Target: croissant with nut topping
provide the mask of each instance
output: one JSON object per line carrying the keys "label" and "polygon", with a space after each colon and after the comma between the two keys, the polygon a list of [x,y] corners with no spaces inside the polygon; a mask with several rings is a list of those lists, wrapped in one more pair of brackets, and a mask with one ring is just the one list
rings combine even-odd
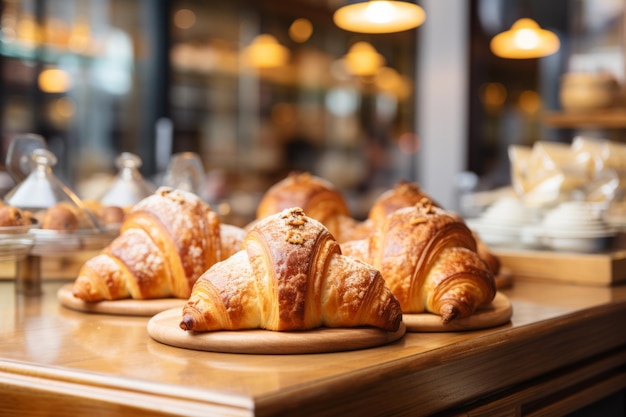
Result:
{"label": "croissant with nut topping", "polygon": [[[366,238],[376,227],[381,225],[386,221],[386,217],[398,209],[412,206],[420,202],[424,198],[429,199],[434,206],[444,208],[436,202],[416,183],[402,180],[397,182],[394,187],[384,192],[379,196],[375,200],[371,207],[366,220],[362,222],[360,226],[353,230],[360,230],[360,234],[353,234],[351,241]],[[477,251],[479,255],[487,264],[495,275],[499,274],[501,265],[498,256],[494,254],[488,246],[474,233],[474,238],[477,244]]]}
{"label": "croissant with nut topping", "polygon": [[243,243],[243,249],[224,261],[214,265],[197,280],[187,303],[183,308],[180,326],[183,330],[204,331],[249,329],[258,328],[277,331],[314,329],[320,327],[341,327],[372,326],[395,332],[399,328],[402,317],[400,305],[377,270],[361,261],[342,255],[339,246],[326,227],[316,220],[306,216],[302,208],[290,208],[260,220],[248,232]]}
{"label": "croissant with nut topping", "polygon": [[430,199],[424,198],[414,206],[398,209],[387,215],[383,222],[379,223],[368,238],[342,243],[342,250],[345,255],[355,257],[369,263],[381,271],[387,285],[398,299],[404,313],[416,313],[431,312],[441,316],[443,323],[471,315],[478,306],[490,303],[496,295],[495,279],[492,271],[478,255],[476,242],[470,230],[459,217],[433,205]]}

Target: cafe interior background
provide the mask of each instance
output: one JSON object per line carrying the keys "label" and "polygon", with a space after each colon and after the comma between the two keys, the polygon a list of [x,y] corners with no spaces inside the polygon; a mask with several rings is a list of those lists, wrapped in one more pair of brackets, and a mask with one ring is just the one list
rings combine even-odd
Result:
{"label": "cafe interior background", "polygon": [[[617,107],[608,123],[584,123],[563,109],[561,95],[563,75],[572,72],[609,74],[620,87],[624,77],[624,1],[615,0],[525,0],[418,1],[427,18],[418,28],[389,33],[358,33],[339,28],[333,20],[333,13],[345,0],[234,0],[226,2],[182,0],[5,0],[1,1],[0,98],[1,161],[5,161],[10,142],[20,134],[38,133],[57,157],[56,175],[84,198],[99,198],[117,174],[116,156],[128,151],[140,157],[143,179],[159,186],[173,154],[191,151],[199,155],[205,174],[199,193],[232,224],[244,224],[251,219],[261,194],[291,171],[308,171],[329,180],[345,194],[356,218],[365,216],[370,201],[399,180],[416,181],[444,206],[472,215],[473,206],[461,197],[511,188],[510,146],[544,142],[567,143],[580,136],[622,141],[625,124]],[[525,16],[558,36],[559,50],[541,58],[514,59],[497,56],[490,48],[490,41]],[[16,185],[13,178],[1,169],[0,192],[4,194]]]}

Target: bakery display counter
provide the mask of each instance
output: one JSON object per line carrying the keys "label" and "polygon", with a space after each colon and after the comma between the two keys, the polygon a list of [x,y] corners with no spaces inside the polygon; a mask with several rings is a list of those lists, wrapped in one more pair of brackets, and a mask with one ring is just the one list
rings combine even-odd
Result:
{"label": "bakery display counter", "polygon": [[551,410],[561,415],[626,388],[626,332],[622,331],[626,314],[626,286],[597,287],[518,281],[503,291],[510,300],[514,311],[510,323],[487,329],[461,332],[407,333],[395,342],[377,347],[332,353],[272,355],[217,353],[171,347],[153,340],[146,331],[149,318],[86,313],[62,307],[55,294],[67,281],[44,282],[41,296],[24,296],[15,291],[14,281],[0,281],[0,408],[8,415],[151,415],[288,415],[297,411],[297,415],[429,415],[436,413],[499,415],[540,415]]}

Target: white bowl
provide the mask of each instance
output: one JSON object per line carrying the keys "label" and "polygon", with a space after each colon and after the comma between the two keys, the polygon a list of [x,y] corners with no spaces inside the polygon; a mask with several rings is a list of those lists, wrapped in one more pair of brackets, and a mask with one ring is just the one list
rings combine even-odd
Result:
{"label": "white bowl", "polygon": [[601,218],[601,213],[596,206],[590,203],[580,202],[567,202],[560,205],[546,214],[542,223],[545,233],[552,235],[565,236],[596,237],[611,234],[612,228]]}
{"label": "white bowl", "polygon": [[475,219],[473,220],[467,220],[466,223],[470,229],[476,232],[482,241],[489,245],[505,246],[509,247],[514,246],[520,246],[520,242],[519,227],[511,227],[488,224],[481,221],[481,219]]}
{"label": "white bowl", "polygon": [[523,227],[533,222],[533,217],[531,213],[520,200],[507,196],[499,199],[486,209],[484,213],[478,218],[467,221],[468,226],[476,232],[484,242],[490,245],[506,246],[511,247],[522,247],[520,231]]}
{"label": "white bowl", "polygon": [[527,248],[541,248],[545,246],[543,242],[543,230],[540,226],[536,225],[529,225],[524,227],[520,231],[520,239],[523,246]]}
{"label": "white bowl", "polygon": [[542,240],[545,245],[553,250],[571,252],[587,253],[600,252],[608,249],[612,244],[613,236],[587,237],[558,237],[544,236]]}
{"label": "white bowl", "polygon": [[518,227],[532,221],[530,213],[523,203],[517,199],[512,197],[503,197],[498,200],[492,205],[487,208],[480,218],[482,223],[495,226],[510,227]]}

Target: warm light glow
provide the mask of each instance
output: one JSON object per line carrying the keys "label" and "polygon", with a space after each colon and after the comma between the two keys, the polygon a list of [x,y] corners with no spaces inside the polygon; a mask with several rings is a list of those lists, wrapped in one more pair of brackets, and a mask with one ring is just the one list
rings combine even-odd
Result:
{"label": "warm light glow", "polygon": [[174,15],[173,20],[175,26],[181,29],[188,29],[194,26],[196,22],[196,15],[192,10],[183,8],[176,11]]}
{"label": "warm light glow", "polygon": [[531,50],[537,47],[540,43],[540,39],[538,34],[534,31],[530,29],[520,29],[514,33],[514,42],[519,48],[527,50]]}
{"label": "warm light glow", "polygon": [[480,94],[480,98],[484,106],[486,111],[491,114],[496,114],[501,111],[505,103],[507,96],[507,91],[505,87],[500,83],[495,82],[491,82],[481,86]]}
{"label": "warm light glow", "polygon": [[367,42],[361,41],[351,46],[348,52],[345,56],[345,64],[349,72],[354,75],[361,76],[371,76],[376,74],[380,68],[385,64],[385,60],[383,56],[379,54],[373,46]]}
{"label": "warm light glow", "polygon": [[313,26],[310,20],[303,18],[299,18],[294,21],[289,28],[289,35],[292,40],[296,42],[301,43],[306,42],[311,36],[313,32]]}
{"label": "warm light glow", "polygon": [[411,132],[406,132],[401,135],[398,139],[398,146],[401,152],[405,154],[410,155],[414,154],[418,152],[420,148],[420,140],[419,136],[415,133]]}
{"label": "warm light glow", "polygon": [[87,53],[91,44],[91,28],[89,23],[83,18],[79,18],[72,27],[69,38],[68,43],[68,47],[72,52],[79,53]]}
{"label": "warm light glow", "polygon": [[33,15],[25,14],[19,18],[17,25],[17,38],[21,41],[27,43],[37,43],[41,41],[41,36],[40,29]]}
{"label": "warm light glow", "polygon": [[272,107],[270,117],[273,123],[278,126],[289,126],[294,124],[296,120],[296,111],[293,105],[285,102],[281,102],[276,104]]}
{"label": "warm light glow", "polygon": [[55,100],[52,104],[52,110],[55,115],[60,119],[68,119],[72,117],[75,113],[75,105],[73,101],[68,97],[62,97]]}
{"label": "warm light glow", "polygon": [[71,78],[68,73],[60,69],[45,69],[39,74],[38,81],[39,88],[46,93],[63,93],[68,91],[71,87]]}
{"label": "warm light glow", "polygon": [[533,115],[539,112],[543,106],[542,100],[540,96],[536,91],[530,90],[524,90],[520,95],[518,101],[519,108],[525,113],[529,115]]}
{"label": "warm light glow", "polygon": [[68,43],[70,34],[68,25],[61,19],[53,17],[47,17],[44,22],[43,27],[43,41],[47,44],[55,46],[61,48],[65,47]]}
{"label": "warm light glow", "polygon": [[372,0],[353,4],[344,6],[335,11],[333,18],[336,25],[342,29],[354,32],[367,33],[387,33],[398,32],[416,28],[424,22],[426,17],[424,10],[419,6],[415,4],[396,0]]}
{"label": "warm light glow", "polygon": [[395,69],[388,67],[381,67],[376,75],[376,84],[379,90],[384,91],[391,92],[395,92],[400,82],[399,75]]}
{"label": "warm light glow", "polygon": [[537,58],[553,54],[559,49],[560,45],[559,39],[554,33],[544,29],[541,29],[537,23],[531,19],[523,18],[515,22],[510,29],[497,35],[491,40],[490,47],[493,53],[499,57],[515,59]]}
{"label": "warm light glow", "polygon": [[68,97],[60,97],[52,102],[49,107],[49,114],[50,120],[59,126],[65,126],[71,119],[75,113],[75,105],[73,101]]}
{"label": "warm light glow", "polygon": [[398,99],[401,100],[405,99],[410,96],[412,89],[411,89],[408,81],[403,77],[393,68],[384,66],[378,69],[375,82],[378,90],[392,95]]}
{"label": "warm light glow", "polygon": [[278,42],[274,36],[267,34],[260,34],[253,41],[244,51],[244,57],[248,64],[256,68],[272,68],[281,66],[286,64],[289,58],[289,50]]}
{"label": "warm light glow", "polygon": [[222,202],[217,205],[217,210],[219,215],[220,214],[222,216],[226,216],[230,214],[232,210],[230,204],[226,202]]}

